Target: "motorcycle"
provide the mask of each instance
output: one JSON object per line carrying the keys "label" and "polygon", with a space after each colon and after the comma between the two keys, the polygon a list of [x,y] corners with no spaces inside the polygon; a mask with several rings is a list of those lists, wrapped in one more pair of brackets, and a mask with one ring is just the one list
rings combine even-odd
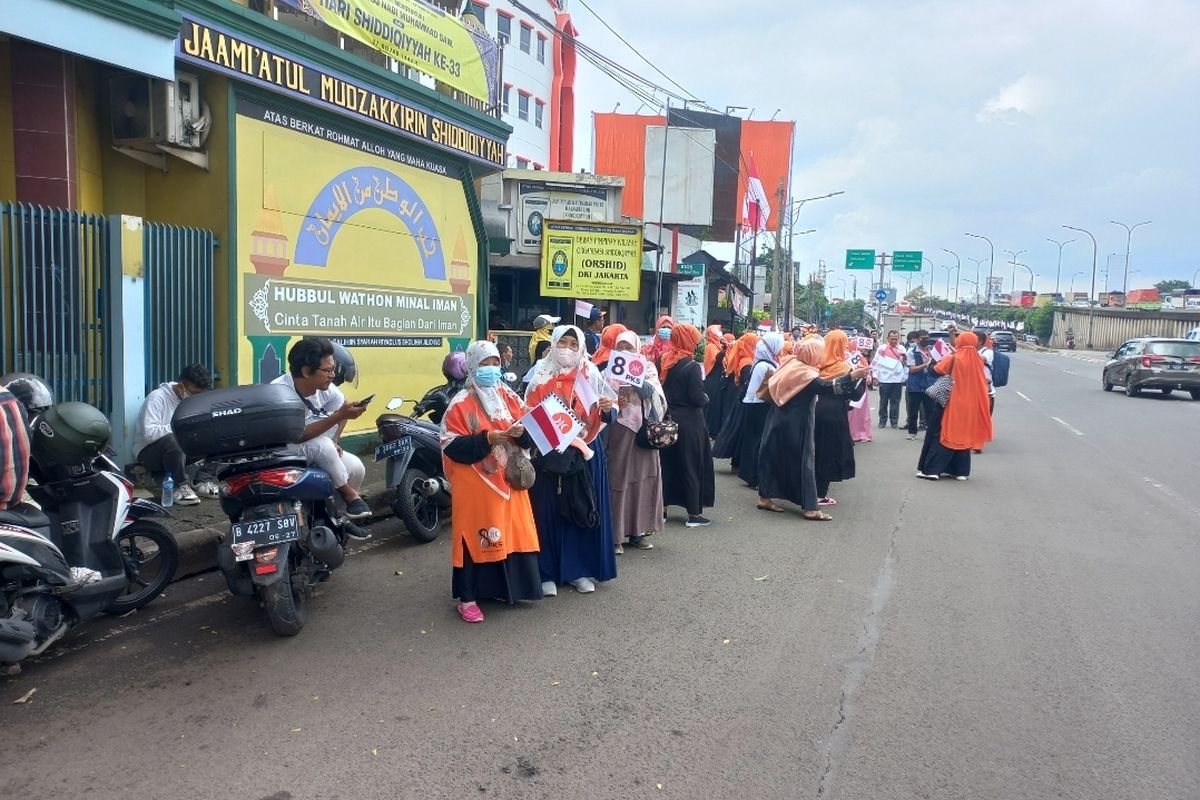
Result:
{"label": "motorcycle", "polygon": [[303,456],[271,451],[243,454],[218,461],[219,501],[230,522],[229,535],[219,538],[217,546],[218,565],[232,594],[259,598],[273,631],[280,636],[297,635],[307,621],[310,601],[316,585],[326,580],[344,562],[346,537],[332,499],[334,489],[329,474],[308,464]]}
{"label": "motorcycle", "polygon": [[[156,503],[133,496],[134,487],[108,455],[101,453],[77,463],[50,463],[39,459],[36,438],[28,492],[41,508],[28,504],[0,511],[0,662],[15,662],[41,654],[73,628],[103,613],[121,614],[140,609],[157,597],[173,578],[178,562],[178,550],[172,534],[153,518],[168,516],[166,510]],[[108,424],[99,411],[78,402],[52,407],[33,421],[34,436],[67,438],[68,432],[61,430],[59,410],[66,406],[84,407],[94,423],[100,419],[106,429]],[[107,446],[107,429],[101,446]]]}
{"label": "motorcycle", "polygon": [[[436,389],[431,391],[415,406],[412,416],[396,413],[379,415],[376,422],[381,443],[375,450],[375,462],[386,461],[386,485],[397,492],[391,504],[393,512],[402,520],[412,537],[422,543],[432,542],[438,537],[443,516],[450,512],[451,488],[445,476],[442,463],[439,425],[420,417],[430,414],[440,420],[450,400]],[[387,403],[388,411],[398,411],[407,402],[397,396]]]}

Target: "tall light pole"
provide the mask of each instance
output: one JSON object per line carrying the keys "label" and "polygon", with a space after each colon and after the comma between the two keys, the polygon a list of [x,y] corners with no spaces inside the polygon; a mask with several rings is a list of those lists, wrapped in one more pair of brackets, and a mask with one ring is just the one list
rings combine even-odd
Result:
{"label": "tall light pole", "polygon": [[1192,288],[1197,288],[1197,280],[1200,279],[1200,269],[1197,269],[1193,276],[1191,284]]}
{"label": "tall light pole", "polygon": [[963,279],[961,281],[970,284],[973,288],[973,293],[972,297],[977,301],[979,297],[979,283],[977,280]]}
{"label": "tall light pole", "polygon": [[1003,251],[1007,253],[1011,256],[1011,262],[1013,266],[1012,273],[1012,279],[1011,290],[1015,295],[1016,289],[1016,275],[1017,257],[1028,251],[1023,249],[1023,250],[1015,252],[1010,250]]}
{"label": "tall light pole", "polygon": [[942,250],[954,256],[956,260],[956,271],[955,303],[959,298],[961,279],[961,261],[957,253],[946,248],[942,248]]}
{"label": "tall light pole", "polygon": [[1129,261],[1132,231],[1138,227],[1145,225],[1151,224],[1152,221],[1144,221],[1131,226],[1119,221],[1110,220],[1111,223],[1125,228],[1127,232],[1127,246],[1125,254],[1124,277],[1122,285],[1122,292],[1126,295],[1128,292]]}
{"label": "tall light pole", "polygon": [[975,277],[976,293],[978,298],[979,292],[979,288],[981,281],[981,265],[984,259],[978,259],[971,257],[967,259],[976,263],[976,273]]}
{"label": "tall light pole", "polygon": [[945,269],[947,273],[946,282],[946,293],[945,298],[948,303],[950,300],[950,275],[954,267],[947,265],[938,265],[938,268]]}
{"label": "tall light pole", "polygon": [[1065,245],[1076,241],[1073,239],[1062,242],[1053,239],[1047,238],[1048,241],[1058,246],[1058,261],[1056,275],[1055,288],[1054,290],[1055,294],[1060,293],[1060,280],[1061,272],[1062,252]]}
{"label": "tall light pole", "polygon": [[932,261],[927,257],[923,257],[923,262],[928,264],[930,268],[930,283],[929,295],[932,300],[934,294],[934,288],[935,268]]}
{"label": "tall light pole", "polygon": [[1070,291],[1072,295],[1072,303],[1074,300],[1074,289],[1073,287],[1075,278],[1081,275],[1086,275],[1086,272],[1080,271],[1082,272],[1077,272],[1072,275],[1070,285]]}
{"label": "tall light pole", "polygon": [[786,211],[788,230],[788,247],[789,263],[787,267],[788,277],[786,281],[787,285],[786,296],[788,322],[794,314],[795,300],[794,296],[795,274],[793,251],[792,247],[793,241],[793,231],[796,220],[804,204],[808,202],[826,199],[844,194],[844,189],[831,193],[792,201],[787,204]]}
{"label": "tall light pole", "polygon": [[963,234],[969,237],[982,239],[988,242],[989,246],[989,269],[988,282],[985,289],[985,304],[991,305],[991,291],[994,266],[994,246],[991,240],[987,237],[981,235],[970,233]]}
{"label": "tall light pole", "polygon": [[1089,325],[1087,341],[1087,349],[1093,349],[1094,309],[1096,271],[1098,255],[1098,246],[1095,237],[1091,232],[1081,228],[1067,225],[1063,225],[1064,228],[1087,234],[1093,243],[1093,259],[1091,288],[1089,296]]}
{"label": "tall light pole", "polygon": [[1111,282],[1111,260],[1122,255],[1118,252],[1109,254],[1106,259],[1106,265],[1103,274],[1103,290],[1107,292],[1112,290],[1110,288]]}
{"label": "tall light pole", "polygon": [[1018,263],[1017,265],[1025,269],[1029,272],[1030,278],[1030,292],[1034,291],[1034,275],[1033,271],[1029,266],[1022,263]]}

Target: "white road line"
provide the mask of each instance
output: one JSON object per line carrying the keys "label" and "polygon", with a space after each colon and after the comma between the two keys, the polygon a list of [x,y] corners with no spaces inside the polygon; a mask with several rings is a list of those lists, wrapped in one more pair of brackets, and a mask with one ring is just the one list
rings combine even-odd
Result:
{"label": "white road line", "polygon": [[1084,433],[1078,429],[1074,427],[1062,419],[1058,417],[1050,417],[1054,420],[1062,425],[1067,429],[1074,434],[1078,436],[1084,436]]}
{"label": "white road line", "polygon": [[1031,402],[1031,399],[1020,391],[1016,391],[1016,394],[1020,397],[1027,402]]}

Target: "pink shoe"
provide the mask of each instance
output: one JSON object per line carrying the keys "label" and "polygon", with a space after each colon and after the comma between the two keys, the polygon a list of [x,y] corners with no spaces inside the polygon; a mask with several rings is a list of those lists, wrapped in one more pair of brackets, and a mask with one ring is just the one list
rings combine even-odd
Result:
{"label": "pink shoe", "polygon": [[465,622],[472,623],[480,623],[484,621],[484,616],[482,611],[476,603],[467,604],[460,602],[457,607],[458,612],[460,616]]}
{"label": "pink shoe", "polygon": [[828,496],[818,500],[818,506],[832,506],[837,505],[837,501],[833,498]]}

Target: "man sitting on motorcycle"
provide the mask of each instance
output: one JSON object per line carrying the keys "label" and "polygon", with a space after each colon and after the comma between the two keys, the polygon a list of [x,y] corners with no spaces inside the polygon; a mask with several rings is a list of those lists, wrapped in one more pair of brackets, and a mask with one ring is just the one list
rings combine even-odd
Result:
{"label": "man sitting on motorcycle", "polygon": [[[348,403],[343,393],[335,384],[354,377],[355,365],[346,348],[340,348],[342,359],[335,358],[335,345],[327,338],[307,337],[294,344],[288,354],[289,373],[276,379],[272,382],[291,386],[304,401],[306,408],[305,429],[298,444],[289,445],[289,450],[303,455],[312,463],[329,474],[335,488],[345,502],[345,516],[350,520],[361,520],[371,516],[372,512],[357,490],[365,480],[365,466],[357,456],[342,449],[337,438],[346,423],[361,416],[368,406],[362,403]],[[370,535],[350,523],[344,526],[348,534],[357,538],[366,538]]]}

